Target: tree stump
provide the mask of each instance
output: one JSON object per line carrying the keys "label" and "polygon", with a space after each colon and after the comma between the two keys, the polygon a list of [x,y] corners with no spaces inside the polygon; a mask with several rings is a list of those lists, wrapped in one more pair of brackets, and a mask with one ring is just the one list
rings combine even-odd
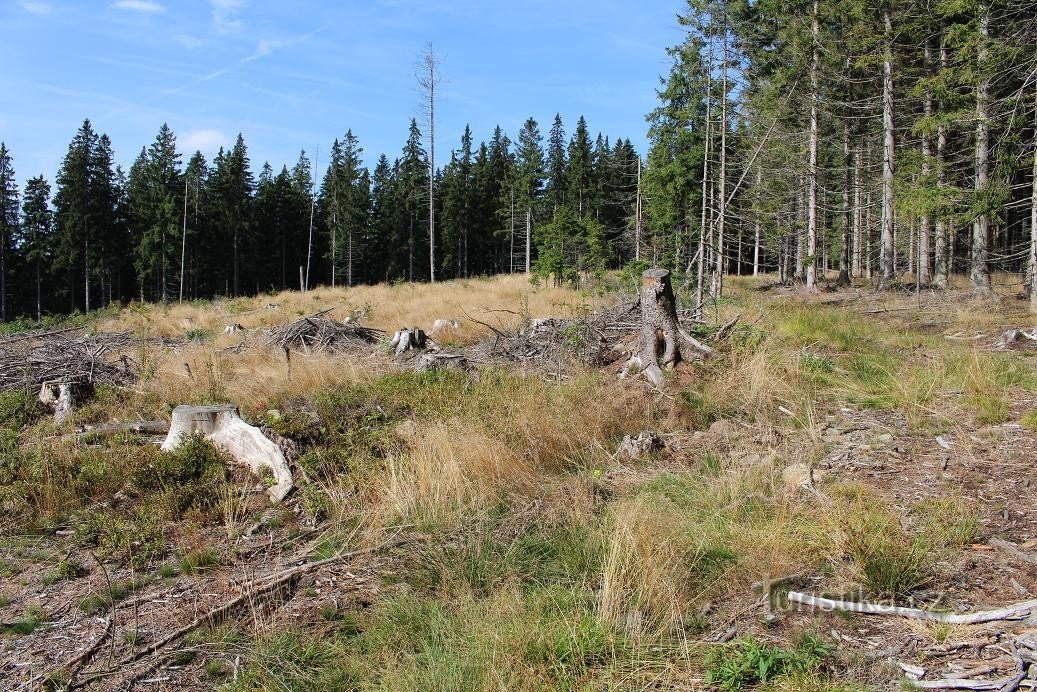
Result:
{"label": "tree stump", "polygon": [[670,271],[663,269],[650,269],[643,272],[640,296],[642,323],[637,352],[632,356],[623,372],[639,371],[657,388],[663,384],[662,368],[671,369],[683,359],[680,344],[683,343],[700,357],[710,355],[713,350],[697,341],[681,329],[676,311],[676,301],[670,278]]}
{"label": "tree stump", "polygon": [[398,356],[410,350],[417,350],[424,349],[427,342],[427,338],[424,331],[416,327],[410,328],[400,328],[395,334],[390,344],[396,348],[395,354]]}
{"label": "tree stump", "polygon": [[172,451],[187,437],[194,434],[201,434],[238,461],[246,465],[258,476],[264,468],[271,470],[276,484],[267,490],[273,502],[280,502],[294,487],[293,478],[287,461],[279,446],[264,436],[260,429],[246,423],[240,416],[237,405],[198,406],[180,405],[174,410],[169,431],[161,449],[165,451]]}
{"label": "tree stump", "polygon": [[78,405],[82,401],[90,395],[91,386],[88,380],[82,377],[62,380],[49,380],[42,383],[38,396],[38,400],[52,411],[55,422],[61,423],[67,419]]}
{"label": "tree stump", "polygon": [[426,353],[416,359],[414,368],[416,372],[425,372],[433,370],[450,369],[463,369],[467,367],[467,360],[464,355],[455,353]]}

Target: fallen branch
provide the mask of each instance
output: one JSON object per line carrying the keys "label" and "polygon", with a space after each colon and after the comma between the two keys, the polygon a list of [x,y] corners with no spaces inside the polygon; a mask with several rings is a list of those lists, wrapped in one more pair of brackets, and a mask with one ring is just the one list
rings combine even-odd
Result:
{"label": "fallen branch", "polygon": [[920,609],[863,602],[828,599],[790,590],[788,596],[789,602],[820,608],[824,610],[854,612],[871,615],[894,616],[951,624],[976,624],[990,622],[1022,619],[1037,611],[1037,600],[1027,601],[1000,609],[961,614],[953,613],[944,613]]}
{"label": "fallen branch", "polygon": [[107,676],[126,671],[128,666],[154,654],[169,645],[184,638],[192,631],[206,624],[215,625],[222,621],[234,610],[272,593],[303,575],[326,565],[378,551],[392,544],[402,531],[401,527],[390,537],[378,545],[366,549],[350,552],[342,552],[325,559],[307,563],[269,575],[261,579],[261,583],[242,590],[241,594],[227,602],[199,616],[186,625],[158,640],[134,654],[124,658],[111,670],[100,672],[78,683],[69,685],[69,689],[85,687]]}

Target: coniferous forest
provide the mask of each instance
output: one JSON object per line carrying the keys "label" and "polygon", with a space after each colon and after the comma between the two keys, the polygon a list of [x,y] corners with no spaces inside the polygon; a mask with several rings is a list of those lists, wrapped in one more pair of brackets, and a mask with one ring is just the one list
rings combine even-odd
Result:
{"label": "coniferous forest", "polygon": [[987,289],[994,270],[1032,274],[1037,216],[1034,143],[1037,130],[1037,29],[1027,0],[909,3],[690,0],[679,20],[686,38],[668,51],[672,67],[658,85],[659,106],[647,115],[650,148],[643,159],[628,139],[594,136],[582,116],[570,133],[558,115],[546,132],[531,118],[512,139],[498,127],[489,142],[476,143],[467,128],[442,165],[430,166],[426,138],[413,119],[401,152],[366,159],[359,138],[349,131],[331,144],[328,168],[316,172],[305,151],[292,166],[252,165],[243,136],[208,162],[202,154],[178,152],[175,134],[164,124],[126,172],[114,164],[113,142],[85,119],[54,178],[31,177],[18,189],[15,153],[0,147],[0,315],[2,319],[95,309],[116,302],[233,296],[286,288],[454,278],[534,270],[563,283],[638,260],[683,272],[696,281],[700,297],[721,295],[724,274],[770,272],[812,288],[832,271],[844,285],[852,278],[872,279],[882,289],[905,277],[917,285],[944,287],[953,273],[967,274],[974,288]]}
{"label": "coniferous forest", "polygon": [[[403,150],[393,159],[381,154],[372,168],[365,167],[360,140],[350,131],[330,145],[330,164],[316,175],[305,151],[291,167],[264,163],[255,174],[243,136],[209,162],[199,151],[184,160],[171,129],[163,124],[151,145],[143,147],[127,173],[115,164],[111,140],[86,119],[73,139],[53,183],[40,176],[17,188],[12,153],[1,148],[3,191],[3,319],[93,309],[131,300],[158,301],[244,295],[289,288],[429,279],[429,161],[418,124],[412,120]],[[638,156],[629,140],[591,136],[586,121],[580,117],[571,138],[557,116],[545,144],[538,122],[528,119],[514,143],[498,126],[489,142],[476,143],[467,128],[446,164],[435,171],[436,279],[528,271],[536,261],[564,265],[567,271],[603,269],[623,261],[636,200]],[[553,232],[556,209],[565,226]]]}

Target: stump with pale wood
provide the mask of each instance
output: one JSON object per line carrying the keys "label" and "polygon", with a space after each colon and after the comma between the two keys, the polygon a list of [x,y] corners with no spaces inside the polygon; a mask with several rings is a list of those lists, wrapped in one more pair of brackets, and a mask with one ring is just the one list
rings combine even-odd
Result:
{"label": "stump with pale wood", "polygon": [[643,272],[640,299],[642,323],[637,352],[631,357],[624,370],[625,374],[639,372],[655,386],[660,387],[664,382],[662,369],[671,369],[682,360],[681,343],[699,358],[710,355],[712,350],[689,335],[681,328],[676,310],[676,301],[670,278],[670,271],[663,269],[650,269]]}
{"label": "stump with pale wood", "polygon": [[162,449],[167,452],[174,449],[187,437],[194,434],[201,434],[238,461],[246,465],[258,476],[265,467],[272,473],[276,484],[267,490],[273,502],[280,502],[294,487],[292,475],[287,461],[281,449],[257,428],[246,423],[240,416],[237,406],[226,404],[210,406],[178,406],[173,412],[171,425]]}

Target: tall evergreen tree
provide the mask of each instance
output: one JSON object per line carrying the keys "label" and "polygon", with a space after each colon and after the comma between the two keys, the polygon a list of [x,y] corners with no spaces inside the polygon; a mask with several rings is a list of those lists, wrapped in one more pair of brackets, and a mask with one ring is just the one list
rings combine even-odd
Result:
{"label": "tall evergreen tree", "polygon": [[18,243],[24,259],[30,270],[33,280],[34,313],[38,322],[42,317],[43,307],[43,298],[42,287],[52,261],[52,245],[53,216],[50,206],[50,187],[44,176],[37,176],[27,181],[23,198],[21,226]]}
{"label": "tall evergreen tree", "polygon": [[7,321],[9,317],[8,310],[8,279],[11,259],[13,255],[14,243],[19,225],[19,194],[11,155],[4,142],[0,142],[0,321]]}

